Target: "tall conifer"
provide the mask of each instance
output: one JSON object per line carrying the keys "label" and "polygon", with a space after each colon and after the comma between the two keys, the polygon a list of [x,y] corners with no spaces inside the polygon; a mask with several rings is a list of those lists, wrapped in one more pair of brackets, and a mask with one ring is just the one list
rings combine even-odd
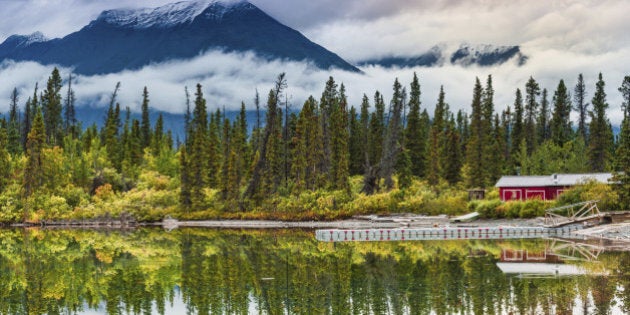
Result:
{"label": "tall conifer", "polygon": [[592,171],[597,172],[602,172],[608,169],[611,157],[611,151],[613,147],[613,137],[610,123],[606,115],[606,111],[609,106],[606,100],[605,83],[600,72],[596,86],[595,93],[591,102],[594,110],[589,113],[591,121],[589,127],[590,133],[588,151],[589,165]]}

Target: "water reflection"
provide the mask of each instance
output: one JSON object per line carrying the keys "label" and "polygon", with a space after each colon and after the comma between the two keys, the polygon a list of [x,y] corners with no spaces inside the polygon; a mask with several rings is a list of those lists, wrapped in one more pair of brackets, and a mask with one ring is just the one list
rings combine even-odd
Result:
{"label": "water reflection", "polygon": [[[597,251],[597,245],[566,242],[562,240],[531,240],[328,243],[317,242],[310,231],[223,231],[203,229],[183,229],[167,232],[157,229],[141,229],[130,231],[44,230],[0,230],[0,314],[378,314],[540,314],[605,314],[630,312],[630,290],[624,290],[630,283],[630,256],[627,252]],[[544,270],[543,263],[579,272],[536,273],[521,264],[540,264],[536,268]],[[521,265],[506,271],[501,264]]]}

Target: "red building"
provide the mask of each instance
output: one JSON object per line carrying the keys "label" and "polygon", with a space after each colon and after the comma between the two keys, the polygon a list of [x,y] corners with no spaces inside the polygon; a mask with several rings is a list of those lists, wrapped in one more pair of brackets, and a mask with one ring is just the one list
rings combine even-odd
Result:
{"label": "red building", "polygon": [[593,180],[603,183],[610,183],[613,174],[607,173],[595,173],[591,174],[555,174],[548,176],[502,176],[495,186],[499,188],[500,197],[502,201],[519,200],[524,200],[538,198],[542,200],[552,200],[566,190],[578,184]]}

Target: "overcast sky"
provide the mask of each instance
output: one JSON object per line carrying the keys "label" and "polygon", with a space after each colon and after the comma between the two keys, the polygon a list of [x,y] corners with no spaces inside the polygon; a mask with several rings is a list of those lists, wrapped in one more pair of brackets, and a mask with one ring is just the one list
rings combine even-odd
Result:
{"label": "overcast sky", "polygon": [[[78,94],[88,98],[103,92],[103,85],[110,91],[116,81],[122,81],[121,97],[133,108],[138,105],[142,85],[154,86],[153,106],[174,112],[181,111],[181,97],[184,85],[193,86],[195,81],[202,82],[214,100],[208,102],[217,106],[237,106],[242,99],[249,104],[255,88],[268,89],[277,72],[287,71],[290,92],[297,104],[310,94],[319,94],[328,75],[332,74],[347,85],[351,102],[358,103],[362,94],[372,95],[377,88],[389,95],[394,78],[398,77],[407,85],[416,70],[420,76],[423,92],[423,104],[432,111],[440,84],[444,85],[451,107],[469,109],[474,77],[484,78],[491,73],[494,77],[498,109],[513,102],[514,89],[522,86],[531,75],[553,94],[559,80],[564,79],[572,88],[579,73],[584,73],[591,97],[597,72],[604,72],[611,109],[613,122],[620,120],[618,88],[624,76],[630,74],[630,21],[626,16],[630,9],[630,2],[626,0],[555,0],[543,1],[521,0],[479,0],[475,1],[451,0],[251,0],[254,4],[281,22],[300,31],[312,40],[352,62],[382,56],[409,56],[422,53],[437,44],[456,46],[463,42],[474,44],[519,45],[530,58],[526,66],[518,67],[513,63],[488,68],[447,66],[439,68],[424,68],[397,70],[370,68],[362,75],[339,72],[316,71],[298,63],[273,63],[261,65],[261,61],[251,54],[219,56],[213,52],[184,65],[180,63],[147,67],[139,71],[120,74],[79,79]],[[98,15],[102,10],[123,7],[152,7],[171,2],[167,0],[0,0],[0,41],[13,34],[28,34],[41,30],[47,37],[61,37],[78,30]],[[0,84],[0,96],[7,95],[14,85],[26,90],[35,80],[44,81],[50,72],[49,68],[30,63],[5,64],[0,67],[0,80],[11,84]],[[252,75],[242,67],[249,62],[258,71]],[[214,76],[199,72],[198,67],[211,70]],[[223,64],[211,64],[213,59],[222,58]],[[5,110],[4,102],[0,102],[0,112]],[[169,69],[168,75],[162,69]]]}

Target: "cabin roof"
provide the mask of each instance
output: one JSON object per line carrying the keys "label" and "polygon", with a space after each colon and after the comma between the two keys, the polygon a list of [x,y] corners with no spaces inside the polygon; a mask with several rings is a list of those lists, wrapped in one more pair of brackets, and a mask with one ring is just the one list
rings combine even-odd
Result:
{"label": "cabin roof", "polygon": [[573,186],[591,180],[603,183],[610,183],[613,175],[610,173],[590,173],[586,174],[557,174],[542,176],[502,176],[494,187],[538,187],[561,186]]}

